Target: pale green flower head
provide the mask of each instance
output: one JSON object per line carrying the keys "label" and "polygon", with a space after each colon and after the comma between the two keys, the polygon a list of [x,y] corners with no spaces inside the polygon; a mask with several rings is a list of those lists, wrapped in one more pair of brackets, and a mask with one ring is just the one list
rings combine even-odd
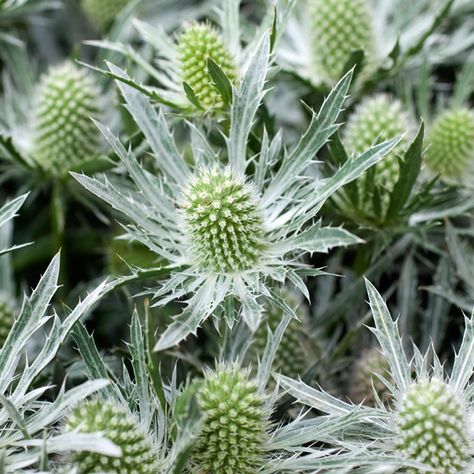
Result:
{"label": "pale green flower head", "polygon": [[[454,361],[450,375],[446,375],[444,369],[436,355],[432,367],[429,366],[430,351],[423,355],[414,346],[414,358],[410,362],[405,354],[397,323],[393,321],[385,302],[373,286],[367,280],[366,284],[375,325],[372,330],[377,338],[389,367],[386,374],[376,375],[390,393],[391,399],[390,407],[375,393],[376,407],[357,406],[337,399],[325,392],[311,388],[304,384],[279,375],[278,381],[298,400],[324,412],[335,422],[352,415],[353,419],[330,441],[344,448],[341,452],[334,454],[334,459],[349,453],[346,467],[371,468],[384,473],[406,472],[412,474],[420,474],[427,471],[439,474],[469,474],[474,467],[472,419],[473,387],[471,381],[474,365],[474,318],[466,319],[463,339]],[[316,432],[314,440],[319,439]]]}
{"label": "pale green flower head", "polygon": [[2,347],[5,342],[12,327],[14,322],[14,310],[11,304],[5,297],[6,296],[0,293],[0,347]]}
{"label": "pale green flower head", "polygon": [[129,0],[82,0],[82,7],[84,11],[93,24],[100,30],[104,31],[122,10],[128,4]]}
{"label": "pale green flower head", "polygon": [[65,427],[65,432],[88,433],[101,433],[103,437],[114,443],[120,450],[120,456],[109,456],[99,453],[82,451],[73,455],[73,462],[81,474],[102,472],[122,474],[155,474],[159,472],[157,460],[157,449],[152,440],[151,435],[145,432],[139,421],[130,413],[128,409],[113,400],[107,400],[96,398],[84,402],[75,409],[68,418]]}
{"label": "pale green flower head", "polygon": [[442,177],[451,178],[460,178],[472,168],[474,157],[474,111],[464,107],[458,107],[446,110],[442,112],[437,116],[432,125],[427,140],[426,164],[436,173],[439,173]]}
{"label": "pale green flower head", "polygon": [[[130,237],[141,242],[170,264],[161,272],[167,276],[152,293],[160,306],[187,296],[187,307],[164,332],[157,344],[157,349],[162,350],[173,346],[197,330],[204,320],[212,315],[218,318],[224,303],[235,302],[236,312],[230,314],[230,325],[235,317],[241,317],[253,331],[258,327],[261,317],[261,298],[272,300],[287,312],[294,313],[272,290],[271,281],[283,282],[289,278],[300,291],[307,294],[303,281],[304,276],[320,273],[304,264],[303,255],[315,252],[327,252],[331,247],[357,244],[359,239],[341,228],[323,227],[314,218],[327,198],[345,184],[355,179],[396,145],[397,140],[377,145],[351,160],[332,177],[319,181],[307,177],[306,172],[317,153],[339,126],[336,121],[345,99],[351,76],[349,72],[328,96],[318,115],[314,114],[308,129],[293,150],[285,152],[280,132],[271,141],[264,130],[262,137],[262,149],[256,156],[248,152],[247,143],[257,110],[265,92],[264,87],[269,61],[269,42],[266,34],[254,52],[238,89],[234,86],[230,128],[226,141],[226,158],[219,157],[200,128],[190,124],[192,159],[188,161],[178,149],[162,112],[157,112],[145,96],[122,82],[118,83],[127,107],[148,142],[160,175],[154,176],[140,166],[132,152],[128,152],[104,125],[98,126],[130,174],[135,186],[125,191],[105,177],[91,178],[75,174],[76,179],[130,219],[131,223],[127,228]],[[126,80],[126,73],[112,65],[111,72]]]}
{"label": "pale green flower head", "polygon": [[35,99],[33,129],[34,142],[32,152],[33,157],[40,167],[50,174],[63,174],[76,165],[89,158],[93,157],[99,150],[99,134],[90,117],[98,118],[100,112],[98,107],[99,97],[99,92],[92,79],[86,71],[68,61],[52,67],[42,76]]}

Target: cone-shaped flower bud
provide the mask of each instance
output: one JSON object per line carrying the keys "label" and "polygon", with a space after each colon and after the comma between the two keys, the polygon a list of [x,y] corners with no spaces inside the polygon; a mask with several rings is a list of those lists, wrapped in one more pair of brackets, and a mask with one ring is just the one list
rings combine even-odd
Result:
{"label": "cone-shaped flower bud", "polygon": [[351,400],[356,403],[362,403],[373,406],[376,404],[376,394],[382,402],[390,401],[392,395],[390,391],[378,376],[380,376],[390,381],[389,365],[386,359],[380,350],[375,347],[364,351],[360,358],[356,361],[352,375],[351,390]]}
{"label": "cone-shaped flower bud", "polygon": [[3,346],[7,338],[11,328],[14,322],[14,313],[13,309],[7,301],[6,302],[3,296],[0,299],[0,348]]}
{"label": "cone-shaped flower bud", "polygon": [[136,474],[156,474],[159,470],[157,463],[157,448],[148,436],[140,426],[138,421],[123,407],[112,401],[106,401],[98,398],[93,400],[87,401],[74,410],[69,418],[65,427],[67,431],[77,431],[83,433],[100,433],[119,447],[122,453],[121,457],[112,457],[90,452],[80,452],[74,455],[74,462],[80,474],[99,473]]}
{"label": "cone-shaped flower bud", "polygon": [[264,247],[263,238],[264,234],[261,214],[258,207],[256,194],[252,187],[232,175],[230,171],[216,168],[209,170],[204,170],[192,181],[183,194],[182,207],[191,247],[195,254],[196,259],[202,267],[218,273],[231,273],[250,269],[257,263]]}
{"label": "cone-shaped flower bud", "polygon": [[[304,307],[295,295],[289,291],[282,290],[280,294],[298,317],[298,319],[292,319],[288,325],[284,333],[281,341],[274,358],[272,366],[272,370],[295,379],[302,376],[307,367],[308,354],[305,349],[303,337],[304,323],[307,317]],[[269,328],[274,334],[284,315],[282,310],[269,302],[266,302],[265,307],[264,316],[260,325],[254,335],[254,339],[250,353],[250,360],[255,367],[258,361],[262,358],[267,342]]]}
{"label": "cone-shaped flower bud", "polygon": [[222,108],[223,104],[221,96],[219,92],[213,84],[213,80],[208,71],[208,58],[211,58],[221,69],[232,82],[237,78],[237,71],[235,62],[219,34],[212,26],[206,23],[193,23],[187,27],[179,37],[178,42],[178,55],[180,66],[182,81],[187,83],[193,90],[201,106],[206,110]]}
{"label": "cone-shaped flower bud", "polygon": [[[415,383],[404,396],[397,414],[397,422],[400,436],[399,449],[407,459],[424,463],[433,468],[435,473],[444,474],[457,474],[463,471],[470,451],[466,435],[465,414],[461,402],[446,383],[436,379]],[[414,474],[422,471],[410,470]]]}
{"label": "cone-shaped flower bud", "polygon": [[426,156],[426,161],[429,167],[435,172],[446,177],[457,177],[462,175],[470,165],[474,159],[474,111],[464,108],[456,108],[441,113],[434,122],[428,137],[427,143],[429,146]]}
{"label": "cone-shaped flower bud", "polygon": [[310,30],[312,57],[316,74],[328,82],[334,83],[342,76],[343,69],[350,57],[351,53],[357,50],[363,50],[369,58],[373,55],[374,36],[370,11],[366,0],[308,0],[308,19]]}
{"label": "cone-shaped flower bud", "polygon": [[[356,109],[349,119],[346,129],[344,140],[348,153],[359,154],[376,144],[393,139],[408,132],[409,126],[408,120],[402,109],[401,103],[397,100],[390,99],[387,95],[381,94],[364,100]],[[403,152],[405,144],[402,142],[376,165],[375,184],[382,185],[389,190],[392,190],[398,178],[399,170],[397,155]]]}
{"label": "cone-shaped flower bud", "polygon": [[83,0],[82,5],[84,11],[90,20],[98,30],[105,30],[130,0]]}
{"label": "cone-shaped flower bud", "polygon": [[198,395],[199,403],[202,411],[203,421],[202,429],[195,453],[195,461],[198,466],[198,472],[217,474],[255,474],[264,463],[264,444],[267,438],[267,417],[263,399],[258,393],[256,384],[249,379],[249,373],[236,367],[220,368],[215,372],[208,372]]}
{"label": "cone-shaped flower bud", "polygon": [[97,105],[99,97],[98,92],[92,80],[87,73],[70,62],[67,62],[51,68],[42,78],[38,92],[34,114],[34,138],[35,142],[33,152],[34,158],[42,168],[53,174],[63,174],[75,165],[97,153],[99,140],[99,132],[90,117],[98,117],[99,111]]}

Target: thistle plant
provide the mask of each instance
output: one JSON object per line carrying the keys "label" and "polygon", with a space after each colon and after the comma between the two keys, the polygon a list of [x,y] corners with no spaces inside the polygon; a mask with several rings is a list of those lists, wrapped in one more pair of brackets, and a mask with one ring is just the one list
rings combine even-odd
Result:
{"label": "thistle plant", "polygon": [[104,400],[100,398],[96,398],[84,402],[74,409],[69,417],[65,426],[65,432],[86,433],[101,433],[107,439],[120,448],[121,455],[113,457],[98,453],[81,451],[73,456],[73,463],[78,469],[78,473],[104,472],[126,474],[154,474],[159,473],[156,453],[157,449],[152,442],[150,434],[145,433],[138,420],[131,415],[126,408],[113,400]]}
{"label": "thistle plant", "polygon": [[14,321],[14,311],[9,302],[4,297],[0,296],[0,346],[1,348],[4,344],[13,325]]}
{"label": "thistle plant", "polygon": [[[344,136],[344,143],[348,152],[358,154],[372,145],[407,134],[410,128],[408,118],[404,112],[400,101],[392,99],[383,93],[366,99],[358,105],[348,121]],[[374,184],[387,188],[387,190],[392,191],[399,177],[399,169],[398,156],[406,151],[406,140],[402,140],[375,168]],[[364,191],[363,185],[360,192]]]}
{"label": "thistle plant", "polygon": [[[298,295],[291,291],[284,289],[278,292],[281,297],[292,310],[298,319],[292,319],[288,325],[276,352],[273,362],[273,371],[281,373],[292,378],[296,378],[303,375],[308,366],[308,350],[305,346],[305,341],[303,336],[306,326],[308,318],[307,310]],[[269,336],[269,332],[274,333],[284,316],[284,312],[280,307],[267,303],[265,306],[261,323],[254,335],[252,345],[249,351],[249,360],[253,366],[257,366],[257,362],[263,355],[267,342]]]}
{"label": "thistle plant", "polygon": [[[334,247],[359,243],[359,239],[341,228],[324,227],[313,219],[326,199],[343,185],[355,179],[396,145],[397,140],[377,145],[346,164],[332,177],[317,183],[305,178],[305,174],[315,155],[338,127],[336,120],[349,86],[351,74],[345,76],[326,99],[318,115],[314,114],[308,129],[295,148],[289,153],[283,152],[280,134],[270,143],[266,131],[262,137],[262,148],[257,158],[248,158],[247,141],[260,102],[264,94],[264,85],[269,57],[269,41],[265,35],[253,55],[239,90],[234,89],[226,163],[217,156],[199,128],[190,125],[193,162],[189,164],[180,153],[172,137],[163,114],[157,113],[144,95],[119,80],[119,86],[127,107],[149,144],[161,176],[153,176],[142,168],[132,152],[128,152],[105,126],[98,126],[130,174],[136,189],[124,192],[106,177],[91,178],[75,174],[76,179],[92,192],[129,217],[134,224],[127,226],[129,235],[169,261],[169,275],[153,292],[159,306],[188,295],[188,306],[164,332],[155,349],[162,350],[174,346],[198,329],[204,320],[210,316],[218,317],[219,307],[229,299],[236,302],[237,312],[231,318],[241,315],[252,331],[257,328],[261,319],[260,296],[280,304],[281,299],[270,290],[269,279],[283,281],[290,276],[304,292],[301,278],[314,273],[301,259],[305,253],[325,252]],[[125,72],[111,65],[111,73],[126,80]],[[292,311],[286,304],[285,311]]]}
{"label": "thistle plant", "polygon": [[57,66],[53,66],[42,78],[37,94],[34,115],[34,134],[33,157],[42,168],[53,174],[63,174],[76,165],[93,156],[99,150],[99,135],[96,128],[90,119],[99,115],[98,105],[99,97],[98,90],[86,71],[78,68],[72,63],[66,62]]}
{"label": "thistle plant", "polygon": [[[336,422],[350,413],[359,413],[360,419],[345,426],[335,438],[346,452],[353,452],[353,461],[348,460],[347,467],[380,469],[388,473],[397,472],[402,467],[407,472],[419,473],[429,470],[440,474],[463,473],[471,472],[473,467],[472,450],[473,441],[470,426],[473,387],[470,382],[474,364],[472,341],[474,337],[474,317],[465,320],[465,329],[461,346],[455,357],[450,376],[446,376],[442,365],[435,355],[432,370],[428,368],[429,353],[423,355],[414,346],[414,357],[411,363],[404,352],[397,324],[392,320],[384,300],[370,283],[366,282],[375,327],[373,331],[380,344],[382,352],[389,365],[387,377],[380,375],[379,380],[384,383],[393,400],[392,409],[383,404],[379,398],[376,408],[352,405],[337,399],[326,393],[280,375],[278,380],[296,399],[328,414],[329,418]],[[344,452],[334,454],[335,459]],[[360,446],[364,447],[361,455]]]}
{"label": "thistle plant", "polygon": [[104,31],[127,4],[128,4],[129,0],[82,0],[82,8],[91,21],[99,30]]}
{"label": "thistle plant", "polygon": [[308,5],[308,20],[311,42],[310,47],[315,75],[322,78],[329,83],[336,83],[344,72],[344,68],[349,60],[352,53],[358,50],[363,50],[369,57],[374,55],[374,34],[372,26],[373,19],[367,0],[306,0]]}
{"label": "thistle plant", "polygon": [[200,471],[217,473],[221,474],[236,472],[247,474],[255,472],[264,464],[264,445],[267,439],[268,415],[263,397],[259,392],[257,384],[249,378],[250,372],[235,367],[220,367],[214,372],[207,373],[198,395],[199,404],[203,414],[203,422],[195,454],[195,462]]}
{"label": "thistle plant", "polygon": [[218,32],[208,23],[201,24],[194,23],[187,26],[177,39],[177,53],[182,82],[191,88],[196,98],[196,104],[204,110],[219,109],[223,108],[224,104],[222,96],[215,84],[209,70],[209,60],[213,61],[227,77],[231,83],[235,83],[237,76],[235,61]]}
{"label": "thistle plant", "polygon": [[474,159],[474,111],[463,107],[461,108],[452,108],[441,113],[435,120],[432,125],[427,141],[426,163],[435,173],[439,173],[442,177],[451,178],[457,178],[468,172]]}

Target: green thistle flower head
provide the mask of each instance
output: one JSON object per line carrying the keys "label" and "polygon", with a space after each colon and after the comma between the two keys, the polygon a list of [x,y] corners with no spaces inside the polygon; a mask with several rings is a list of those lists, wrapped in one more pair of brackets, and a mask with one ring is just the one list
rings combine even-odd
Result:
{"label": "green thistle flower head", "polygon": [[198,466],[199,472],[217,474],[255,474],[264,463],[264,444],[267,438],[267,415],[262,396],[258,393],[256,384],[249,379],[249,373],[236,367],[220,367],[217,371],[208,373],[198,394],[198,398],[203,417],[202,429],[195,454],[195,461]]}
{"label": "green thistle flower head", "polygon": [[[272,367],[274,371],[295,379],[302,376],[307,367],[308,354],[305,348],[303,338],[304,322],[307,318],[307,314],[303,305],[293,293],[287,290],[281,290],[280,295],[300,319],[292,319],[288,325],[283,336],[274,358]],[[274,333],[281,321],[284,315],[282,310],[269,302],[266,302],[265,306],[263,319],[254,335],[254,339],[250,353],[250,360],[253,366],[257,364],[258,359],[261,359],[267,343],[268,329]]]}
{"label": "green thistle flower head", "polygon": [[[399,449],[409,460],[421,462],[433,468],[435,473],[444,474],[453,474],[462,472],[467,460],[469,451],[469,444],[466,437],[466,429],[462,404],[446,383],[437,379],[429,381],[424,381],[414,384],[404,396],[396,416],[400,437]],[[422,471],[411,470],[412,474],[417,474]]]}
{"label": "green thistle flower head", "polygon": [[77,68],[72,62],[66,62],[58,66],[53,67],[42,78],[38,93],[34,114],[34,133],[35,139],[33,155],[38,164],[47,171],[54,174],[63,174],[75,165],[97,153],[99,141],[99,132],[91,120],[91,117],[97,116],[99,112],[97,105],[99,97],[98,91],[89,75],[84,70]]}
{"label": "green thistle flower head", "polygon": [[442,112],[433,123],[427,142],[429,145],[426,155],[426,161],[429,167],[435,172],[445,177],[459,177],[464,173],[474,158],[474,111],[464,108],[457,108]]}
{"label": "green thistle flower head", "polygon": [[127,4],[130,0],[83,0],[82,7],[84,11],[90,20],[98,30],[104,31]]}
{"label": "green thistle flower head", "polygon": [[[356,109],[348,121],[344,138],[345,145],[349,153],[359,154],[376,144],[393,139],[408,132],[409,126],[408,120],[402,109],[401,103],[397,100],[393,100],[383,93],[364,100]],[[391,191],[398,178],[399,168],[397,157],[404,149],[405,143],[401,142],[398,146],[376,165],[375,184],[382,185]]]}
{"label": "green thistle flower head", "polygon": [[94,433],[98,432],[118,446],[122,452],[122,457],[116,458],[90,452],[81,452],[74,455],[74,462],[80,474],[98,473],[137,474],[156,474],[159,470],[157,464],[157,449],[139,425],[138,421],[123,407],[112,401],[106,401],[98,398],[85,402],[73,411],[66,424],[66,430],[71,431],[75,430],[82,433]]}
{"label": "green thistle flower head", "polygon": [[187,27],[179,37],[178,42],[178,55],[180,66],[182,81],[187,83],[193,90],[201,106],[206,110],[223,108],[222,98],[219,92],[214,85],[211,77],[208,71],[208,58],[210,58],[216,63],[232,82],[237,78],[237,71],[235,62],[219,34],[212,26],[206,23],[193,23]]}
{"label": "green thistle flower head", "polygon": [[0,348],[3,346],[13,325],[15,317],[14,316],[14,311],[12,307],[6,300],[2,295],[0,298]]}
{"label": "green thistle flower head", "polygon": [[375,347],[364,351],[362,355],[355,363],[352,377],[351,390],[351,400],[357,403],[364,403],[368,405],[374,406],[376,402],[376,394],[381,401],[389,401],[391,398],[391,392],[381,380],[377,376],[381,376],[390,381],[389,365],[386,359],[380,350]]}
{"label": "green thistle flower head", "polygon": [[312,58],[316,74],[328,82],[335,83],[341,77],[344,67],[349,59],[352,52],[362,49],[369,58],[373,55],[374,43],[374,36],[370,11],[366,0],[308,0],[308,19],[310,30]]}
{"label": "green thistle flower head", "polygon": [[264,248],[263,238],[264,234],[261,214],[259,210],[255,191],[250,185],[232,175],[229,170],[222,170],[216,167],[210,170],[202,170],[186,189],[183,194],[182,208],[190,242],[197,260],[201,266],[217,273],[232,273],[246,270],[253,267],[258,261]]}

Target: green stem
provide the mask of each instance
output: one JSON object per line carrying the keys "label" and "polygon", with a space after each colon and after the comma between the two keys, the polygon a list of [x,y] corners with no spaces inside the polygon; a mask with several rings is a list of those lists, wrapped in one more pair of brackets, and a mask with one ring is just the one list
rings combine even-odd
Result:
{"label": "green stem", "polygon": [[66,210],[67,208],[63,184],[60,180],[55,180],[52,185],[51,206],[51,229],[53,238],[52,245],[52,255],[56,254],[61,249],[61,257],[60,276],[59,280],[62,285],[59,295],[61,298],[66,291],[67,287],[66,255],[66,251],[64,247],[65,241],[65,232]]}

